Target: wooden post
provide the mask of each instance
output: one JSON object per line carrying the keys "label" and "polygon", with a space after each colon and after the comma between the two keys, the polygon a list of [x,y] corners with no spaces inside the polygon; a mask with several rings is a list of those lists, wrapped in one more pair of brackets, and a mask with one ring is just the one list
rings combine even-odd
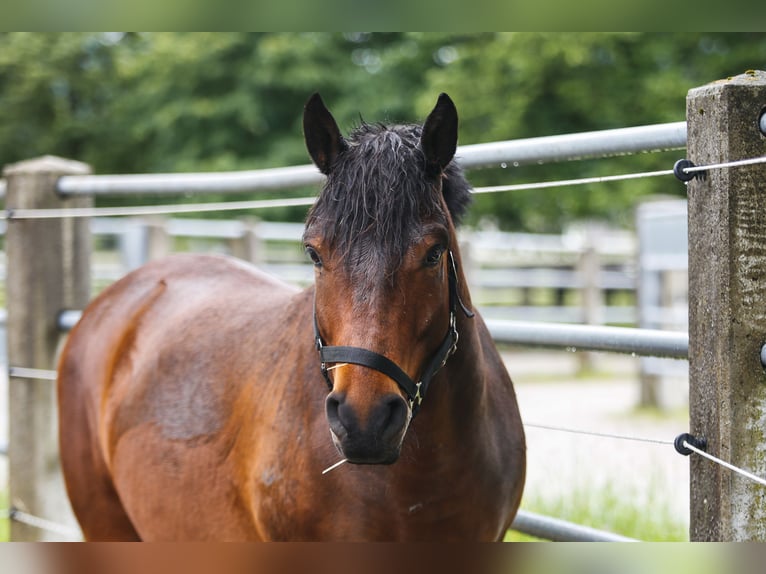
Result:
{"label": "wooden post", "polygon": [[[758,356],[766,338],[766,165],[757,165],[711,170],[704,177],[688,182],[689,206],[689,289],[690,433],[708,439],[707,452],[758,475],[766,477],[766,377]],[[766,137],[759,129],[759,119],[766,108],[766,72],[751,72],[691,90],[687,98],[688,159],[700,166],[766,155]],[[691,541],[723,541],[766,540],[766,489],[696,455],[691,455]]]}
{"label": "wooden post", "polygon": [[[12,220],[8,222],[6,238],[7,260],[8,366],[51,370],[56,368],[56,352],[62,337],[57,325],[58,314],[63,309],[84,307],[89,299],[91,238],[87,219]],[[20,510],[59,523],[74,524],[59,468],[56,386],[54,381],[12,376],[9,381],[9,473],[10,503]],[[54,190],[59,176],[90,173],[90,168],[85,164],[48,156],[7,166],[3,171],[7,180],[6,209],[80,207],[91,206],[91,199],[84,197],[64,199]],[[50,533],[13,521],[11,525],[11,540],[33,541],[50,539]]]}
{"label": "wooden post", "polygon": [[[576,267],[581,283],[581,294],[582,322],[589,325],[602,325],[604,321],[604,294],[601,288],[601,263],[599,254],[595,246],[594,233],[588,229],[585,246],[579,257]],[[596,360],[592,352],[578,352],[579,372],[588,373],[593,371]]]}
{"label": "wooden post", "polygon": [[167,225],[167,217],[161,216],[153,216],[146,218],[147,238],[147,261],[152,261],[169,255],[173,250],[173,239],[168,232]]}
{"label": "wooden post", "polygon": [[124,274],[136,269],[148,261],[149,243],[149,233],[146,222],[142,219],[130,219],[119,238],[119,242],[120,258]]}
{"label": "wooden post", "polygon": [[258,235],[258,219],[254,217],[241,218],[242,226],[242,235],[235,239],[230,240],[229,244],[231,254],[236,257],[254,264],[262,262],[265,250],[264,243]]}

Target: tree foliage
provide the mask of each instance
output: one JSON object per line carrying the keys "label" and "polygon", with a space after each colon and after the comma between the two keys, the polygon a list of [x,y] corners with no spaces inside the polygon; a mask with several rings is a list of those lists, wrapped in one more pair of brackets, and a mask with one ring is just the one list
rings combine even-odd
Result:
{"label": "tree foliage", "polygon": [[[121,173],[245,169],[307,163],[300,129],[302,105],[312,92],[320,91],[344,130],[362,121],[418,121],[425,117],[440,91],[449,92],[460,110],[462,144],[676,121],[684,119],[686,92],[693,87],[762,66],[766,58],[765,34],[643,33],[494,33],[472,34],[434,33],[148,33],[144,34],[8,33],[0,34],[0,105],[5,113],[0,128],[0,162],[6,164],[49,152],[91,163],[97,173]],[[487,218],[506,228],[553,232],[574,219],[599,218],[629,225],[632,206],[647,194],[680,194],[684,189],[675,180],[663,178],[583,187],[478,197],[469,222]],[[480,170],[468,175],[476,185],[588,176],[669,168],[682,151],[531,167]],[[301,217],[301,210],[275,213],[272,217]]]}

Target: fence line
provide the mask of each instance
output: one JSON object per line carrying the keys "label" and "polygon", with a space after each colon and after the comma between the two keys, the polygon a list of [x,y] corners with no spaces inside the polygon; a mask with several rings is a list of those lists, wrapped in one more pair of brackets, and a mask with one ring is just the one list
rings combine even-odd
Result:
{"label": "fence line", "polygon": [[[468,169],[496,166],[505,167],[554,162],[684,148],[687,140],[686,121],[672,123],[512,140],[462,146],[458,148],[456,159],[463,168]],[[58,182],[57,188],[60,194],[75,195],[187,194],[220,192],[237,193],[276,190],[315,185],[324,178],[312,164],[292,167],[230,172],[183,174],[147,174],[80,176],[63,176]],[[0,179],[0,197],[5,196],[6,182]]]}
{"label": "fence line", "polygon": [[603,438],[636,442],[651,444],[670,446],[674,445],[674,441],[659,439],[654,439],[645,437],[641,437],[602,432],[568,428],[556,425],[537,423],[532,423],[527,421],[523,425],[526,427],[578,435]]}
{"label": "fence line", "polygon": [[608,351],[629,354],[636,356],[651,356],[684,359],[688,357],[688,334],[648,329],[585,325],[552,324],[518,321],[486,320],[486,323],[494,340],[503,343],[573,350]]}
{"label": "fence line", "polygon": [[[0,214],[0,219],[8,220],[106,217],[156,215],[215,212],[289,207],[298,206],[312,206],[316,198],[312,197],[199,203],[185,204],[103,207],[76,208],[26,209],[11,208]],[[549,181],[482,187],[472,189],[473,195],[513,191],[534,190],[646,178],[675,175],[673,169],[656,171]],[[199,184],[208,178],[202,178]]]}
{"label": "fence line", "polygon": [[519,510],[512,524],[511,529],[539,538],[556,542],[638,542],[638,540],[631,538],[558,519],[523,510]]}
{"label": "fence line", "polygon": [[[43,209],[7,209],[5,213],[0,213],[0,219],[48,219],[179,214],[261,209],[298,206],[311,206],[315,201],[315,197],[294,198],[184,204],[108,207]],[[666,176],[677,174],[674,169],[655,171],[538,182],[479,187],[472,190],[473,195],[513,191],[534,190]],[[182,190],[185,184],[191,192],[198,188],[202,190],[227,192],[227,189],[211,190],[208,174],[180,174],[178,181],[169,179],[168,188],[175,192],[177,187]],[[709,165],[680,168],[680,173],[689,175],[703,173],[709,170],[752,165],[766,163],[766,157],[758,157]],[[87,180],[97,177],[107,178],[107,182],[120,178],[133,176],[68,176]],[[148,178],[143,178],[136,182],[136,189],[153,185]],[[233,176],[247,173],[262,174],[262,172],[230,172],[220,174],[224,176]],[[245,177],[231,177],[230,179],[237,182]],[[283,185],[279,180],[273,185]],[[105,182],[105,188],[110,186]]]}
{"label": "fence line", "polygon": [[500,185],[477,188],[473,190],[473,194],[483,194],[516,191],[539,190],[552,188],[574,186],[640,179],[674,175],[674,171],[670,169],[653,171],[603,176],[597,176],[563,180],[556,180],[528,183]]}
{"label": "fence line", "polygon": [[686,121],[670,123],[623,128],[513,140],[509,141],[461,146],[457,153],[457,160],[465,169],[502,165],[510,166],[569,161],[638,153],[682,149],[687,145]]}
{"label": "fence line", "polygon": [[0,219],[12,220],[108,217],[177,214],[250,210],[280,207],[303,206],[309,206],[314,203],[315,197],[272,199],[223,202],[211,202],[191,204],[150,205],[140,206],[95,207],[73,208],[19,209],[7,209],[4,213],[0,213]]}
{"label": "fence line", "polygon": [[[495,342],[535,347],[555,348],[573,351],[604,351],[628,354],[635,356],[649,356],[685,359],[688,353],[688,334],[646,329],[568,324],[550,324],[522,321],[487,319],[486,324]],[[63,331],[71,330],[77,322],[82,312],[78,310],[66,310],[59,314],[58,326]]]}
{"label": "fence line", "polygon": [[[456,160],[465,169],[493,166],[511,166],[576,160],[580,159],[684,148],[686,144],[686,121],[672,123],[522,139],[461,146],[457,149]],[[58,179],[57,190],[64,195],[189,194],[221,192],[240,193],[283,189],[315,185],[323,181],[323,177],[313,164],[292,167],[233,172],[182,174],[146,174],[79,176],[65,176]]]}
{"label": "fence line", "polygon": [[760,477],[750,472],[731,464],[700,449],[696,446],[684,440],[682,444],[686,448],[700,456],[731,471],[741,475],[757,483],[762,486],[766,486],[766,479]]}
{"label": "fence line", "polygon": [[[459,239],[475,304],[486,318],[524,320],[549,320],[566,323],[592,322],[581,306],[565,305],[564,293],[578,293],[581,299],[594,290],[598,314],[593,323],[631,324],[636,320],[636,307],[630,302],[617,306],[607,295],[616,292],[636,292],[636,276],[634,270],[636,247],[632,234],[615,230],[586,227],[571,229],[562,235],[519,234],[494,231],[462,231]],[[253,262],[262,269],[287,281],[305,286],[313,281],[313,267],[305,258],[299,245],[303,231],[303,224],[240,220],[163,219],[159,220],[95,218],[90,220],[90,233],[116,240],[120,258],[107,261],[101,256],[92,267],[92,277],[99,285],[119,279],[127,272],[161,254],[149,246],[155,236],[224,240],[214,248]],[[541,288],[554,299],[535,304],[529,300],[530,292]],[[581,264],[585,258],[595,259],[594,265],[586,267]],[[171,250],[173,242],[164,241],[165,250]],[[0,261],[0,278],[6,272]],[[284,242],[291,242],[288,253]]]}
{"label": "fence line", "polygon": [[5,514],[9,520],[27,525],[38,530],[50,532],[66,539],[74,541],[82,540],[82,535],[79,529],[72,528],[47,519],[42,518],[28,513],[15,508],[11,508],[4,511],[0,511],[0,515]]}

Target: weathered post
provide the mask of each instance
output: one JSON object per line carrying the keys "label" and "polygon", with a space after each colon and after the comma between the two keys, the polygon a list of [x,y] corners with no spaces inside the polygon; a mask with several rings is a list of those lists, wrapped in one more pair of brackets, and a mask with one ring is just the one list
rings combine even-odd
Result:
{"label": "weathered post", "polygon": [[162,258],[170,254],[173,250],[173,239],[168,232],[167,224],[168,220],[165,216],[159,215],[146,217],[147,243],[147,261],[151,261]]}
{"label": "weathered post", "polygon": [[[693,435],[707,438],[708,452],[760,476],[766,476],[766,376],[758,358],[766,338],[766,165],[757,165],[711,170],[704,176],[688,182],[689,208],[689,291],[690,430]],[[766,71],[748,73],[691,90],[687,98],[688,159],[700,166],[766,155],[766,136],[759,127],[759,121],[766,108]],[[766,488],[702,458],[691,455],[691,540],[696,541],[723,541],[766,540]]]}
{"label": "weathered post", "polygon": [[263,241],[258,234],[258,219],[254,217],[241,218],[242,228],[242,236],[229,240],[230,253],[234,256],[248,262],[255,264],[262,262],[265,250]]}
{"label": "weathered post", "polygon": [[[602,325],[604,321],[604,293],[601,288],[601,261],[595,243],[592,230],[586,230],[586,241],[583,249],[579,256],[576,267],[581,283],[581,289],[582,323],[590,325]],[[587,352],[578,352],[579,362],[579,372],[584,373],[590,372],[594,369],[595,359],[593,353]]]}
{"label": "weathered post", "polygon": [[[11,216],[6,233],[7,264],[8,366],[49,370],[55,368],[56,352],[62,336],[57,325],[58,313],[64,309],[84,307],[89,298],[90,261],[91,239],[87,219],[12,219],[13,210],[89,206],[92,199],[84,197],[64,199],[56,193],[56,182],[61,175],[88,174],[91,169],[85,164],[48,156],[7,166],[3,172],[7,179],[6,208]],[[11,375],[9,382],[9,474],[10,502],[15,508],[45,519],[66,523],[72,520],[59,468],[57,415],[55,382]],[[48,540],[48,533],[14,520],[11,525],[11,540]]]}

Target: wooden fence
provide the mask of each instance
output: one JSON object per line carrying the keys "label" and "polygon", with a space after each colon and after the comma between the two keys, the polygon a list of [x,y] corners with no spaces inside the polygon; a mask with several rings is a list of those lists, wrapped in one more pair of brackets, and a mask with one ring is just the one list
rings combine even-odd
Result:
{"label": "wooden fence", "polygon": [[[593,324],[636,324],[635,290],[637,286],[635,237],[631,231],[610,229],[594,225],[574,228],[562,235],[460,230],[461,250],[473,297],[486,316],[499,319],[533,320]],[[93,264],[93,278],[100,283],[110,282],[150,260],[181,250],[222,252],[244,259],[289,282],[304,286],[313,282],[314,272],[302,249],[303,224],[261,221],[251,218],[239,220],[179,219],[156,217],[119,219],[107,218],[91,220],[90,227],[97,246],[106,244],[110,251],[100,248]],[[610,304],[617,293],[627,294],[618,304]]]}

